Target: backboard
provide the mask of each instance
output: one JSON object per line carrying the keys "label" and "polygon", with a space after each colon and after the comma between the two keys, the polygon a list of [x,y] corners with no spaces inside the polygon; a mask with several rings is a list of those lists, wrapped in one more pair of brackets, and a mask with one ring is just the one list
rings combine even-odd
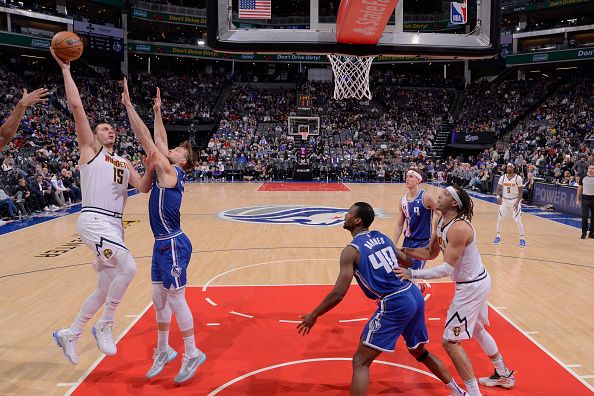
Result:
{"label": "backboard", "polygon": [[[467,0],[460,3],[452,3],[433,0],[321,0],[207,0],[208,28],[208,43],[211,48],[221,52],[242,53],[281,53],[305,55],[312,54],[380,55],[437,59],[477,59],[493,57],[498,53],[500,33],[500,0]],[[372,24],[378,12],[384,9],[388,10],[382,18],[389,19],[385,26],[370,43],[365,40],[367,25]],[[263,9],[263,14],[250,14],[245,12],[245,6]],[[345,34],[345,26],[352,30]],[[240,2],[242,6],[242,14],[240,19]],[[268,9],[271,15],[265,15]]]}

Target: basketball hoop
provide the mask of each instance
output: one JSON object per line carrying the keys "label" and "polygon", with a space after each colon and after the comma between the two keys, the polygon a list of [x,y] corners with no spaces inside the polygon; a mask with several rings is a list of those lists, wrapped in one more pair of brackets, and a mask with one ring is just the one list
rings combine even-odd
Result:
{"label": "basketball hoop", "polygon": [[301,138],[303,141],[307,141],[307,139],[309,135],[309,131],[300,131],[298,132],[301,137]]}
{"label": "basketball hoop", "polygon": [[370,68],[375,56],[359,56],[339,55],[329,54],[328,57],[331,63],[333,69],[335,85],[334,94],[334,99],[338,100],[351,98],[358,99],[366,98],[370,101],[371,95],[369,84],[369,78]]}

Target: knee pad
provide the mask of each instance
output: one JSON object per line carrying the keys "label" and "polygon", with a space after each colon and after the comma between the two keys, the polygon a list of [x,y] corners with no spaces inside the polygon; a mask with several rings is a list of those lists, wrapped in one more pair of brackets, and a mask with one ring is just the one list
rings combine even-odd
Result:
{"label": "knee pad", "polygon": [[194,327],[193,316],[190,310],[185,297],[185,288],[183,289],[172,290],[168,291],[168,296],[167,300],[172,310],[176,317],[179,327],[181,331],[185,331]]}
{"label": "knee pad", "polygon": [[429,355],[429,351],[425,349],[424,350],[420,356],[416,358],[417,362],[422,362],[427,359],[428,355]]}
{"label": "knee pad", "polygon": [[153,284],[153,288],[152,299],[154,306],[157,311],[161,311],[166,306],[168,297],[168,292],[159,284]]}

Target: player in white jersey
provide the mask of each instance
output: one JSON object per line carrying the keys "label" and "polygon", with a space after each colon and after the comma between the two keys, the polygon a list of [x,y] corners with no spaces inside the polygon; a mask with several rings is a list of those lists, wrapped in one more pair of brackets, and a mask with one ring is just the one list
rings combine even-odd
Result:
{"label": "player in white jersey", "polygon": [[54,332],[53,338],[73,365],[78,363],[77,341],[85,325],[104,304],[103,314],[93,327],[93,333],[99,349],[107,355],[114,355],[117,350],[112,334],[112,330],[115,312],[128,286],[136,273],[136,265],[133,257],[123,241],[122,215],[127,198],[127,188],[129,183],[143,192],[149,192],[152,179],[148,177],[141,177],[128,160],[115,154],[114,149],[116,133],[111,125],[101,123],[91,129],[76,85],[70,73],[70,63],[59,60],[52,49],[52,54],[60,67],[63,75],[67,100],[74,117],[80,156],[79,160],[81,177],[82,209],[76,225],[80,238],[93,252],[96,258],[93,266],[98,275],[98,285],[96,290],[88,297],[74,321],[69,327]]}
{"label": "player in white jersey", "polygon": [[495,368],[495,373],[490,377],[479,378],[479,383],[486,386],[499,386],[509,389],[515,385],[514,372],[507,368],[492,336],[483,327],[489,325],[487,299],[491,286],[491,278],[484,267],[478,250],[476,232],[470,223],[473,213],[473,202],[463,189],[456,186],[444,189],[438,198],[438,207],[442,214],[428,248],[403,248],[406,255],[413,258],[430,260],[436,258],[441,250],[444,257],[444,263],[430,269],[413,270],[406,268],[396,268],[395,272],[403,279],[434,279],[449,276],[456,284],[456,291],[447,313],[447,317],[442,344],[466,385],[468,393],[472,396],[481,396],[470,360],[460,342],[467,339],[474,338],[489,357]]}
{"label": "player in white jersey", "polygon": [[492,243],[498,245],[501,241],[501,231],[504,217],[513,217],[520,235],[520,247],[525,248],[526,244],[524,230],[524,226],[521,219],[521,204],[523,193],[523,178],[515,173],[515,165],[508,162],[506,169],[507,173],[499,178],[498,185],[495,194],[497,197],[497,202],[500,206],[498,214],[497,231],[496,237]]}

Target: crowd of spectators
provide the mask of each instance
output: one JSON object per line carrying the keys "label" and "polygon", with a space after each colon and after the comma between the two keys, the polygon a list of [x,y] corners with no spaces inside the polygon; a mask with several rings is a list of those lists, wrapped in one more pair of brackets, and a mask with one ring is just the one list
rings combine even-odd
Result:
{"label": "crowd of spectators", "polygon": [[510,80],[477,82],[467,86],[463,96],[463,103],[456,122],[455,130],[461,132],[490,132],[498,136],[508,131],[509,127],[520,117],[524,115],[554,84],[550,79],[529,79],[524,81]]}

